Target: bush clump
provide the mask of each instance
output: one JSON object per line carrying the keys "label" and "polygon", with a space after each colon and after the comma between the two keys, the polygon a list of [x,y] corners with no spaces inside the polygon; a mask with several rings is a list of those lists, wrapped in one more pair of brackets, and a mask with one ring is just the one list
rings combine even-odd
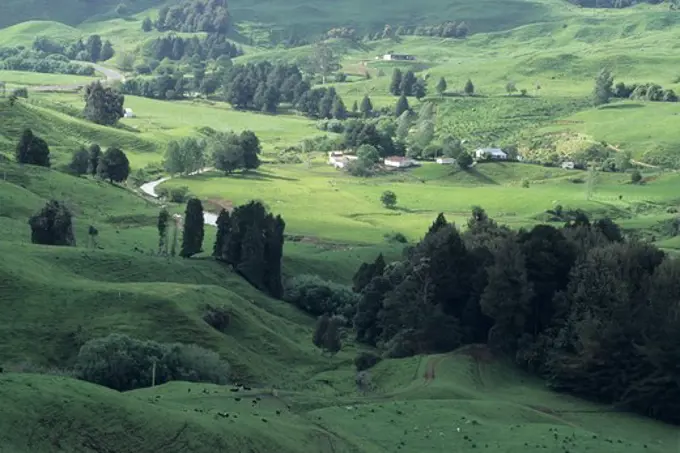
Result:
{"label": "bush clump", "polygon": [[177,344],[166,344],[135,339],[123,334],[112,334],[106,337],[90,340],[82,346],[76,359],[75,374],[80,379],[121,391],[126,391],[151,386],[154,362],[156,385],[177,380],[226,384],[229,371],[228,364],[220,359],[218,354],[195,345]]}
{"label": "bush clump", "polygon": [[358,294],[354,293],[350,287],[333,282],[327,281],[315,275],[302,275],[291,278],[285,283],[284,300],[295,305],[301,309],[313,315],[318,316],[324,314],[335,314],[344,316],[347,319],[352,319],[354,315],[356,305],[361,297]]}
{"label": "bush clump", "polygon": [[203,320],[209,325],[215,329],[221,332],[225,332],[230,322],[230,315],[228,311],[225,307],[214,307],[207,305],[205,311],[203,315]]}
{"label": "bush clump", "polygon": [[360,372],[371,368],[378,364],[382,359],[381,357],[373,353],[369,352],[363,352],[355,357],[354,362],[356,368],[358,372]]}

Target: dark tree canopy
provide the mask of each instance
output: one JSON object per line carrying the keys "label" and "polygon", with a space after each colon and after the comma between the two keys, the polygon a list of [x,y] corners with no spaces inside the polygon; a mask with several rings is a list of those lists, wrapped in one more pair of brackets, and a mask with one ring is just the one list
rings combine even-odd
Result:
{"label": "dark tree canopy", "polygon": [[107,150],[100,159],[97,170],[98,176],[103,179],[107,179],[111,182],[122,182],[128,179],[130,171],[130,166],[128,158],[123,151],[118,148],[113,147],[107,149]]}
{"label": "dark tree canopy", "polygon": [[281,279],[281,262],[283,254],[283,250],[285,223],[280,216],[273,217],[260,202],[253,201],[245,205],[239,206],[228,216],[223,213],[217,230],[223,234],[215,240],[214,253],[220,253],[216,257],[221,261],[228,263],[254,286],[268,293],[273,297],[280,298],[283,294],[283,287]]}
{"label": "dark tree canopy", "polygon": [[666,255],[652,245],[626,240],[620,228],[608,218],[591,221],[580,211],[561,228],[545,225],[515,232],[494,222],[481,208],[474,208],[465,232],[461,233],[440,214],[421,242],[408,249],[401,261],[385,265],[381,256],[373,263],[363,263],[354,277],[354,290],[360,293],[353,319],[357,340],[383,349],[385,356],[396,357],[449,351],[466,344],[486,342],[491,353],[512,359],[520,366],[544,378],[551,388],[638,411],[666,421],[680,423],[680,382],[676,364],[680,356],[680,309],[677,303],[680,292],[680,260]]}
{"label": "dark tree canopy", "polygon": [[50,200],[40,211],[30,218],[29,223],[31,230],[31,241],[35,244],[63,246],[75,246],[76,244],[72,222],[72,212],[62,203],[55,200]]}
{"label": "dark tree canopy", "polygon": [[202,204],[200,200],[196,198],[191,198],[187,204],[185,214],[184,226],[180,256],[188,258],[201,252],[204,236],[204,213]]}
{"label": "dark tree canopy", "polygon": [[46,142],[38,136],[34,135],[31,129],[25,129],[17,145],[15,156],[18,163],[50,167],[50,151]]}
{"label": "dark tree canopy", "polygon": [[185,32],[210,32],[224,34],[230,32],[231,21],[227,6],[227,0],[182,0],[179,4],[169,7],[165,6],[160,9],[155,24],[156,28],[160,31],[164,31],[171,30]]}
{"label": "dark tree canopy", "polygon": [[71,161],[69,165],[69,169],[73,174],[78,175],[84,175],[88,173],[90,162],[90,155],[87,149],[80,147],[79,149],[73,152]]}
{"label": "dark tree canopy", "polygon": [[96,81],[86,87],[84,98],[86,103],[84,114],[87,119],[98,124],[107,125],[113,125],[124,116],[123,103],[124,105],[124,96],[120,93],[109,87],[104,88],[99,81]]}

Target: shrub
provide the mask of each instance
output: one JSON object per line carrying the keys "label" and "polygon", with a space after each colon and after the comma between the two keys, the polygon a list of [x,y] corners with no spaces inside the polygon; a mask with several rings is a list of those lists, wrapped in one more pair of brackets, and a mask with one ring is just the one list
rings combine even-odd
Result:
{"label": "shrub", "polygon": [[203,315],[203,320],[209,325],[215,329],[221,332],[225,331],[229,325],[230,321],[230,315],[228,311],[225,307],[214,307],[207,305],[205,311]]}
{"label": "shrub", "polygon": [[378,364],[382,360],[380,356],[370,352],[363,352],[355,357],[354,362],[356,369],[360,372],[371,368]]}
{"label": "shrub", "polygon": [[642,180],[643,179],[641,174],[639,170],[635,169],[631,174],[631,182],[634,184],[639,184]]}
{"label": "shrub", "polygon": [[25,88],[21,87],[23,88],[18,88],[12,91],[12,94],[16,96],[16,97],[27,98],[28,98],[28,92],[27,88]]}
{"label": "shrub", "polygon": [[522,181],[522,188],[529,188],[530,186],[530,181],[528,179],[524,178]]}
{"label": "shrub", "polygon": [[152,382],[153,365],[156,364],[156,385],[175,380],[183,380],[221,384],[226,383],[229,369],[227,364],[221,360],[217,354],[194,345],[174,344],[163,344],[152,341],[143,341],[120,334],[112,334],[106,337],[90,340],[82,346],[76,359],[76,376],[80,379],[121,391],[151,386]]}
{"label": "shrub", "polygon": [[389,242],[391,242],[405,244],[409,241],[408,240],[405,235],[399,232],[395,232],[393,233],[388,233],[384,235],[385,239]]}
{"label": "shrub", "polygon": [[361,297],[352,291],[350,287],[325,280],[315,275],[301,275],[291,278],[286,282],[284,292],[284,300],[295,305],[301,309],[313,315],[318,316],[324,314],[335,314],[342,315],[347,319],[352,319],[354,314],[355,307]]}
{"label": "shrub", "polygon": [[189,192],[188,187],[184,186],[179,187],[171,188],[169,194],[170,201],[177,203],[181,203],[185,202],[188,196]]}

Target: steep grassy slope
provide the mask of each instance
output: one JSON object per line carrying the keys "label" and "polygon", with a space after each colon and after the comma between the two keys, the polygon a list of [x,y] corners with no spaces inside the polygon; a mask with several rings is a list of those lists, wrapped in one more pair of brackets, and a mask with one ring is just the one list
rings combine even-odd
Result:
{"label": "steep grassy slope", "polygon": [[[71,25],[75,25],[88,19],[110,15],[115,15],[114,10],[121,2],[117,0],[99,0],[95,1],[85,0],[4,0],[0,4],[0,28],[30,20],[51,20]],[[163,3],[163,0],[130,0],[125,3],[129,12],[136,12]]]}

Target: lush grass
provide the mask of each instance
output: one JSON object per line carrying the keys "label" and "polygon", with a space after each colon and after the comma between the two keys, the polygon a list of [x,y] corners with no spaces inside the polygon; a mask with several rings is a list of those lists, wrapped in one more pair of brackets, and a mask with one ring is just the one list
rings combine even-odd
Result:
{"label": "lush grass", "polygon": [[[600,174],[591,201],[586,200],[586,184],[571,183],[572,178],[586,178],[585,173],[516,163],[495,163],[481,164],[466,173],[430,163],[412,172],[400,172],[390,176],[365,179],[350,177],[319,162],[310,168],[305,165],[267,166],[254,174],[224,177],[215,173],[168,181],[167,186],[187,185],[193,193],[205,199],[226,199],[237,204],[256,198],[263,200],[273,211],[284,215],[289,233],[330,240],[357,243],[374,243],[384,241],[384,234],[397,231],[416,241],[440,211],[458,223],[463,225],[473,205],[483,206],[492,218],[514,226],[522,226],[534,223],[539,215],[558,204],[568,207],[585,209],[595,214],[626,218],[634,215],[632,209],[640,203],[665,203],[677,199],[673,187],[678,181],[678,176],[666,175],[644,186],[631,186],[627,175]],[[393,190],[399,199],[397,209],[385,209],[380,202],[380,194],[386,190]],[[520,183],[525,179],[530,183],[530,188],[523,188]]]}
{"label": "lush grass", "polygon": [[2,70],[0,73],[0,81],[10,84],[16,85],[27,86],[38,85],[42,86],[65,85],[88,83],[98,79],[96,77],[92,77],[72,75],[62,74],[38,73],[15,71],[6,71]]}
{"label": "lush grass", "polygon": [[[399,450],[404,452],[445,451],[454,448],[460,452],[489,451],[517,453],[536,450],[555,453],[567,450],[627,453],[645,451],[660,453],[674,449],[678,433],[672,428],[633,416],[610,412],[605,408],[548,392],[534,380],[496,362],[481,362],[462,353],[445,356],[385,361],[371,371],[376,391],[361,398],[352,389],[352,372],[345,366],[317,376],[318,389],[303,392],[281,389],[275,394],[265,389],[234,393],[227,388],[200,384],[172,383],[150,389],[121,394],[65,378],[8,373],[1,379],[0,394],[5,402],[0,409],[0,425],[14,428],[0,430],[4,445],[19,453],[43,450],[57,438],[63,448],[75,448],[88,440],[121,451],[150,452],[162,449],[169,452],[212,451],[218,446],[239,451],[352,452],[368,453]],[[437,364],[436,379],[427,385],[420,377],[430,361]]]}

